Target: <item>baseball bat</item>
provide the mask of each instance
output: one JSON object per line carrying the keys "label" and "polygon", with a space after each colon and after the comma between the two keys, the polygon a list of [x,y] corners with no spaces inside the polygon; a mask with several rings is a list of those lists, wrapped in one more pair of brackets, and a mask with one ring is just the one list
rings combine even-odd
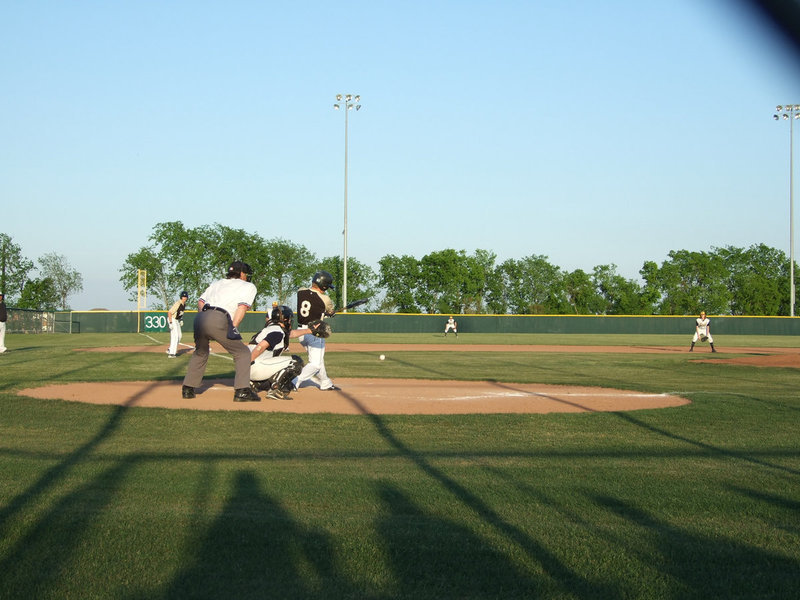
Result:
{"label": "baseball bat", "polygon": [[356,300],[349,303],[342,309],[335,310],[332,316],[343,310],[348,310],[355,307],[365,304],[370,299],[366,298]]}
{"label": "baseball bat", "polygon": [[364,304],[368,302],[368,298],[364,298],[362,299],[356,300],[349,303],[345,306],[343,310],[348,310]]}

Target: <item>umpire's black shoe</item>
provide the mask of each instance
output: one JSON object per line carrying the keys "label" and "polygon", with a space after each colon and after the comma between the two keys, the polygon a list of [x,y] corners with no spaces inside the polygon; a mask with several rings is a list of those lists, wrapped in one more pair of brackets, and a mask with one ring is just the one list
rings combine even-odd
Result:
{"label": "umpire's black shoe", "polygon": [[182,388],[182,398],[186,399],[190,399],[195,398],[195,391],[193,387],[184,385]]}
{"label": "umpire's black shoe", "polygon": [[244,388],[236,389],[235,391],[233,400],[236,402],[248,402],[250,401],[257,402],[261,400],[257,393],[253,391],[249,386],[248,388]]}

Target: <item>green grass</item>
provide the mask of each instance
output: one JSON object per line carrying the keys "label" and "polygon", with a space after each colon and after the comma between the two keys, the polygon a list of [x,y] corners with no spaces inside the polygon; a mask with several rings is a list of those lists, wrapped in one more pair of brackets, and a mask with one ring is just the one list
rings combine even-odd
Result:
{"label": "green grass", "polygon": [[[687,395],[693,403],[681,408],[593,414],[427,416],[349,416],[187,411],[96,406],[17,396],[17,390],[39,383],[136,379],[181,379],[188,357],[168,361],[162,353],[90,353],[72,349],[149,343],[143,335],[6,336],[10,352],[0,356],[0,598],[683,598],[796,598],[800,581],[800,371],[696,362],[710,354],[601,354],[389,352],[383,364],[370,353],[329,353],[326,362],[333,377],[418,377],[598,385]],[[521,343],[612,344],[608,336],[518,336]],[[720,347],[792,345],[787,338],[719,338]],[[628,344],[685,346],[686,336],[623,336]],[[337,341],[391,343],[381,335],[350,334],[333,337]],[[231,361],[211,359],[207,376],[231,376]],[[394,343],[431,343],[431,335],[392,336]],[[457,343],[498,343],[497,338],[463,335]]]}

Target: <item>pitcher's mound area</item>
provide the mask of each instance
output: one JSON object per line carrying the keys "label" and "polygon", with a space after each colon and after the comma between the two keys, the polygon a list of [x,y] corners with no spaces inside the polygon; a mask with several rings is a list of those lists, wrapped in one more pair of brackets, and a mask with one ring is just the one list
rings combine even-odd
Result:
{"label": "pitcher's mound area", "polygon": [[467,414],[623,411],[681,406],[690,402],[686,399],[670,394],[653,394],[604,388],[509,383],[388,379],[350,379],[336,378],[337,391],[321,391],[315,387],[304,387],[291,395],[293,399],[282,401],[267,399],[262,391],[260,402],[233,403],[233,380],[206,380],[191,400],[181,399],[181,382],[127,382],[61,384],[23,390],[19,393],[26,396],[132,407],[154,407],[205,410],[228,410],[297,413],[382,414]]}

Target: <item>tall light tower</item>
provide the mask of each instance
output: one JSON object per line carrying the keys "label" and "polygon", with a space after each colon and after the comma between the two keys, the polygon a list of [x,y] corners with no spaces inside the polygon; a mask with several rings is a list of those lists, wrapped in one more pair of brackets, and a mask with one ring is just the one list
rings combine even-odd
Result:
{"label": "tall light tower", "polygon": [[347,270],[348,248],[348,112],[353,109],[357,111],[361,109],[360,100],[360,95],[344,94],[336,94],[337,103],[333,105],[336,110],[344,110],[345,117],[344,174],[344,223],[343,236],[344,240],[343,253],[343,272],[342,295],[342,306],[347,306]]}
{"label": "tall light tower", "polygon": [[789,174],[790,226],[790,316],[795,317],[795,289],[794,266],[794,213],[793,190],[794,186],[793,181],[793,121],[800,118],[800,105],[779,105],[775,108],[777,112],[773,115],[774,120],[788,120],[790,132]]}

